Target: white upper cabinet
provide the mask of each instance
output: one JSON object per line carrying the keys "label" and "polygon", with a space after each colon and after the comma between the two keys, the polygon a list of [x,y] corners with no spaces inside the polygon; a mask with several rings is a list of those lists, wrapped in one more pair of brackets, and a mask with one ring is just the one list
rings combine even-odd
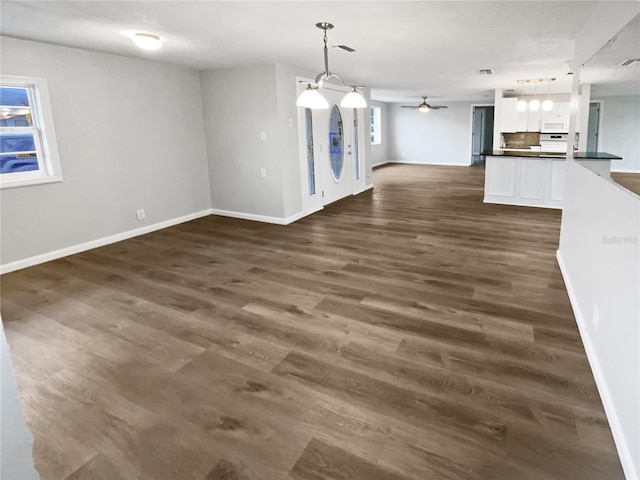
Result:
{"label": "white upper cabinet", "polygon": [[570,107],[570,102],[555,102],[551,111],[542,111],[542,122],[540,131],[544,133],[567,133],[569,129]]}
{"label": "white upper cabinet", "polygon": [[517,107],[516,109],[517,98],[503,98],[502,101],[500,129],[501,132],[515,132],[519,130],[517,128],[518,124]]}
{"label": "white upper cabinet", "polygon": [[[519,112],[516,107],[518,98],[503,98],[502,103],[500,129],[501,132],[531,132],[554,133],[568,133],[569,128],[570,108],[570,102],[554,102],[553,107],[551,111],[545,111],[541,108],[537,111],[532,111],[528,109]],[[579,124],[580,112],[578,108],[577,117],[578,126]]]}
{"label": "white upper cabinet", "polygon": [[521,112],[517,110],[517,131],[522,132],[540,132],[541,126],[541,122],[542,114],[541,110],[535,111],[531,111],[528,109]]}

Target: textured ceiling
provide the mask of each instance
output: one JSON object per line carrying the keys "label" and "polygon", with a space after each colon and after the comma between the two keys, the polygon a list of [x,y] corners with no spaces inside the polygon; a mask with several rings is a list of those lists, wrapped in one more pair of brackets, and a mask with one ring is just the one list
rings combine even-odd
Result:
{"label": "textured ceiling", "polygon": [[[303,67],[315,72],[322,71],[322,32],[313,26],[321,20],[336,24],[329,34],[329,44],[345,44],[357,49],[354,53],[332,48],[329,54],[331,70],[354,83],[371,86],[374,99],[408,103],[426,95],[439,100],[479,100],[493,96],[493,88],[516,88],[519,78],[559,77],[551,92],[569,92],[571,83],[565,62],[572,58],[575,37],[599,4],[592,1],[518,1],[498,2],[476,1],[386,1],[382,2],[244,1],[149,1],[137,2],[115,1],[3,1],[0,28],[4,35],[116,54],[145,58],[202,69],[233,67],[277,62]],[[138,50],[122,32],[145,31],[160,35],[166,42],[161,50],[150,52]],[[478,70],[492,68],[494,76],[480,76]]]}

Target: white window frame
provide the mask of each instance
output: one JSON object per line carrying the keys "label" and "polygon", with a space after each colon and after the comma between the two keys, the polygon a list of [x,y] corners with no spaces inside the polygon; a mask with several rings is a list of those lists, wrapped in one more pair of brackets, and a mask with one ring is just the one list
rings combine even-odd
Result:
{"label": "white window frame", "polygon": [[0,79],[0,85],[10,87],[25,88],[28,92],[32,121],[32,127],[0,127],[0,131],[4,133],[33,133],[39,169],[34,171],[8,173],[0,174],[0,189],[56,182],[61,182],[63,178],[59,155],[47,82],[45,79],[26,77],[2,75]]}
{"label": "white window frame", "polygon": [[371,106],[371,114],[370,118],[371,122],[371,145],[381,145],[381,108],[378,106]]}

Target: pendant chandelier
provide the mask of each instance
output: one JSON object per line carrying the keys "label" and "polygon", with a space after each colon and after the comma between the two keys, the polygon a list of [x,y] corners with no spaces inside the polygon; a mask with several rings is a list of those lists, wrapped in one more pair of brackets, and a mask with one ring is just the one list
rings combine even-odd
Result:
{"label": "pendant chandelier", "polygon": [[[550,98],[550,83],[556,80],[556,78],[545,78],[539,79],[518,80],[518,82],[521,86],[521,94],[516,104],[516,109],[521,112],[528,110],[532,111],[538,111],[542,105],[542,111],[551,111],[553,108],[553,102]],[[542,103],[536,98],[537,90],[537,83],[547,82],[548,85],[546,98]],[[524,85],[529,83],[533,83],[533,99],[528,102],[524,99],[525,93]]]}
{"label": "pendant chandelier", "polygon": [[[324,31],[323,39],[324,45],[324,71],[318,74],[315,79],[315,87],[310,83],[307,84],[307,88],[301,93],[297,100],[296,104],[301,107],[313,109],[329,109],[329,104],[319,91],[323,86],[324,82],[333,78],[337,79],[343,87],[345,84],[341,77],[329,71],[328,61],[327,30],[334,28],[333,24],[326,22],[320,22],[315,25]],[[343,97],[340,105],[344,108],[366,108],[367,104],[365,99],[357,90],[358,87],[352,86],[352,90]],[[355,51],[349,47],[342,45],[338,46],[348,51]]]}

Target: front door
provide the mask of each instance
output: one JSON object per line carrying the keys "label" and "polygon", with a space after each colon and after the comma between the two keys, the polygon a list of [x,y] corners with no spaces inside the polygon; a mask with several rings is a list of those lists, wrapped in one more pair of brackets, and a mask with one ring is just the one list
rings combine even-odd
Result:
{"label": "front door", "polygon": [[328,148],[320,159],[326,164],[323,169],[324,181],[322,181],[324,205],[334,202],[353,193],[352,177],[353,167],[352,131],[353,119],[352,109],[341,108],[338,103],[330,103],[330,108],[328,112],[328,135],[327,142]]}

